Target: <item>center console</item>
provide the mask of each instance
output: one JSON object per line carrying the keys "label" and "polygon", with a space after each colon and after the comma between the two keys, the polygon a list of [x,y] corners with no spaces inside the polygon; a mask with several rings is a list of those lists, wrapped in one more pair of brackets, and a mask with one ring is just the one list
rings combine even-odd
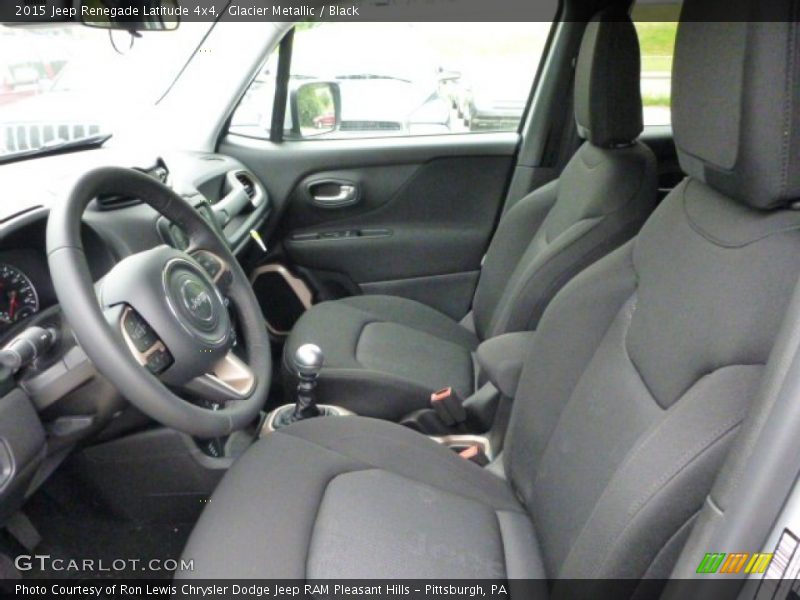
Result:
{"label": "center console", "polygon": [[[260,429],[259,437],[262,437],[277,430],[286,425],[290,415],[295,411],[295,404],[285,404],[273,410],[266,416]],[[319,416],[355,416],[355,413],[344,408],[330,405],[317,405],[320,412]]]}
{"label": "center console", "polygon": [[[488,436],[476,434],[449,434],[447,435],[432,435],[426,436],[432,440],[447,447],[457,453],[461,453],[476,448],[490,461],[495,458],[491,443]],[[287,424],[287,416],[293,413],[295,409],[295,404],[285,404],[268,413],[260,429],[259,438],[274,432]],[[338,406],[328,405],[318,405],[320,412],[319,417],[338,417],[357,416],[353,412]]]}
{"label": "center console", "polygon": [[[265,418],[259,432],[260,438],[293,423],[310,418],[329,418],[353,416],[356,414],[341,407],[329,405],[319,405],[316,401],[316,389],[317,379],[324,363],[324,357],[319,347],[313,344],[305,344],[297,349],[294,358],[294,366],[298,377],[297,400],[295,404],[285,404],[271,411]],[[467,459],[484,464],[492,460],[495,456],[489,436],[467,433],[449,433],[445,435],[427,435],[430,439],[449,448]]]}

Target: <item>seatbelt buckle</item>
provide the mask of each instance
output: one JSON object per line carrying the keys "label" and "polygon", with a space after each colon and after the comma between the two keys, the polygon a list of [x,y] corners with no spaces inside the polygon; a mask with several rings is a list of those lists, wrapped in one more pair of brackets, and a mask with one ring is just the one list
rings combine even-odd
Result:
{"label": "seatbelt buckle", "polygon": [[481,445],[476,443],[459,452],[459,456],[482,467],[483,467],[489,464],[489,459]]}
{"label": "seatbelt buckle", "polygon": [[442,422],[447,426],[452,426],[464,423],[467,419],[467,415],[462,400],[454,390],[450,387],[446,387],[433,393],[430,400],[430,404]]}

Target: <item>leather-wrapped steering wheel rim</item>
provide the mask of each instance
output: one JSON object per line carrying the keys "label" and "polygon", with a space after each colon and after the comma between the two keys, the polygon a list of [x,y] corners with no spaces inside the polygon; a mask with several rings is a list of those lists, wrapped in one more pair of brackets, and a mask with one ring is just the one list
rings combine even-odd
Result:
{"label": "leather-wrapped steering wheel rim", "polygon": [[[77,181],[66,201],[52,207],[47,226],[47,254],[53,285],[62,310],[83,350],[101,373],[137,408],[162,424],[200,438],[221,437],[246,426],[255,419],[267,398],[271,376],[270,346],[261,311],[245,274],[223,239],[189,203],[159,181],[139,171],[116,167],[103,167],[88,172]],[[184,230],[191,243],[185,253],[165,245],[124,258],[96,286],[92,278],[81,239],[82,214],[93,199],[107,194],[138,198]],[[156,348],[174,359],[164,372],[155,374],[145,354],[136,352],[121,320],[132,310],[149,324],[162,345]],[[246,360],[240,360],[231,349],[235,337],[222,294],[233,307],[241,325]],[[219,263],[220,270],[214,278],[195,258],[203,255]],[[175,392],[179,388],[198,393],[204,402],[190,403]],[[227,381],[223,373],[233,373]]]}

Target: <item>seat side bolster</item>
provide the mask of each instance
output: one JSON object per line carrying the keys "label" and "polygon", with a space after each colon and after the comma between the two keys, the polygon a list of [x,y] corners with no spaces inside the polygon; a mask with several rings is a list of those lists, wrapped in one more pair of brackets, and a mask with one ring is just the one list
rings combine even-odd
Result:
{"label": "seat side bolster", "polygon": [[475,330],[480,340],[491,336],[491,322],[500,305],[504,291],[508,285],[515,270],[531,244],[532,240],[541,227],[558,197],[559,181],[555,180],[535,190],[514,204],[502,218],[487,251],[473,301],[473,321]]}

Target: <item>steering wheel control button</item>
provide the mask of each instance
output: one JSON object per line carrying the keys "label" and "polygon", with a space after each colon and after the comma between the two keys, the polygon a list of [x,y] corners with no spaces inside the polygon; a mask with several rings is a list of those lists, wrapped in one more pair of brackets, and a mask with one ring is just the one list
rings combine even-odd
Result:
{"label": "steering wheel control button", "polygon": [[133,310],[128,310],[124,316],[123,323],[125,330],[134,346],[139,352],[144,353],[152,347],[159,341],[156,334],[143,318]]}
{"label": "steering wheel control button", "polygon": [[193,256],[193,257],[203,268],[213,280],[216,280],[223,267],[222,263],[214,257],[205,252],[199,252]]}
{"label": "steering wheel control button", "polygon": [[146,366],[150,372],[157,375],[163,372],[173,363],[173,359],[168,350],[161,348],[163,349],[158,349],[149,354],[146,361]]}

